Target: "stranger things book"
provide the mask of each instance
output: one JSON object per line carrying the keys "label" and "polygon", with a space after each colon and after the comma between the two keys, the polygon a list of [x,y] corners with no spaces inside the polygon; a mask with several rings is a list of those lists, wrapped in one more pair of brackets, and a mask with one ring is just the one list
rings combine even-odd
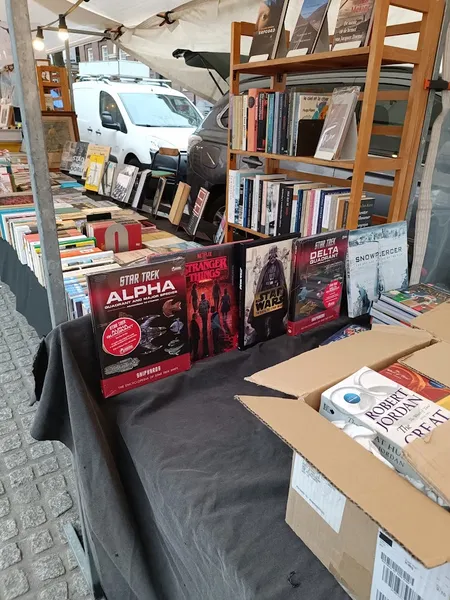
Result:
{"label": "stranger things book", "polygon": [[294,234],[277,238],[241,244],[241,254],[239,284],[240,292],[239,315],[239,332],[238,347],[242,350],[255,344],[281,335],[286,332],[290,291],[292,252]]}
{"label": "stranger things book", "polygon": [[189,369],[190,364],[184,267],[184,259],[178,256],[174,258],[166,258],[154,264],[87,276],[92,321],[101,370],[101,386],[103,394],[106,398]]}
{"label": "stranger things book", "polygon": [[237,348],[239,316],[237,279],[238,271],[238,260],[240,245],[235,243],[230,243],[187,252],[184,254],[186,263],[185,268],[187,296],[187,312],[189,327],[189,335],[192,361],[198,360],[232,350]]}
{"label": "stranger things book", "polygon": [[348,241],[348,231],[343,230],[296,240],[293,249],[293,270],[288,327],[288,335],[297,335],[339,317],[343,287],[345,263]]}

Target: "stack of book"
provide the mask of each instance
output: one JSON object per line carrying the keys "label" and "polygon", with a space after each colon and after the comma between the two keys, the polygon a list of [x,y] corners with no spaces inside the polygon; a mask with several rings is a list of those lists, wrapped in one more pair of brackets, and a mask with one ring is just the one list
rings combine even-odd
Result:
{"label": "stack of book", "polygon": [[[266,175],[260,171],[248,169],[246,170],[229,170],[228,199],[228,222],[271,236],[295,233],[305,236],[346,228],[350,196],[350,187],[334,187],[319,183],[305,182],[301,183],[297,180],[287,180],[286,175]],[[362,196],[358,228],[370,227],[374,206],[374,198]]]}
{"label": "stack of book", "polygon": [[417,284],[410,286],[404,290],[394,290],[381,294],[379,300],[374,302],[370,311],[373,323],[379,323],[391,325],[400,325],[409,326],[412,320],[416,317],[436,307],[441,304],[450,300],[450,293],[431,284]]}

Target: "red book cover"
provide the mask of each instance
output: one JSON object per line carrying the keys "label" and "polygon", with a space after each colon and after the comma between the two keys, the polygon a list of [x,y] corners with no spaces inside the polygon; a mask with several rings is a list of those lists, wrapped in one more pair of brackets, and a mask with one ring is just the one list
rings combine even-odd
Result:
{"label": "red book cover", "polygon": [[93,222],[89,223],[89,230],[92,237],[95,237],[97,245],[101,250],[111,250],[117,253],[128,251],[137,250],[142,248],[142,228],[139,222],[131,220],[118,222],[110,220],[105,221]]}
{"label": "red book cover", "polygon": [[438,402],[450,394],[450,389],[442,384],[423,375],[399,363],[395,363],[379,372],[379,373],[412,391],[413,391],[434,402]]}
{"label": "red book cover", "polygon": [[339,317],[343,285],[345,262],[348,240],[348,231],[337,231],[305,238],[297,239],[294,244],[293,263],[293,274],[288,323],[288,335],[297,335]]}
{"label": "red book cover", "polygon": [[238,295],[237,281],[239,248],[237,244],[230,243],[216,246],[206,247],[202,250],[189,251],[185,253],[186,266],[185,267],[187,292],[188,318],[191,352],[191,357],[193,361],[197,360],[232,350],[237,347],[239,318]]}
{"label": "red book cover", "polygon": [[184,271],[184,259],[179,256],[149,265],[95,274],[87,277],[93,327],[100,365],[102,393],[106,398],[189,369],[190,365],[186,303],[186,287]]}

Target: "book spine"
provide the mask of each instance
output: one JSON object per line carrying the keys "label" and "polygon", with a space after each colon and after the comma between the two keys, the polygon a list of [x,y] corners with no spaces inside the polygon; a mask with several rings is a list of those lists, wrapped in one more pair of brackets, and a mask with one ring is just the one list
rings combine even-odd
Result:
{"label": "book spine", "polygon": [[234,223],[239,225],[240,223],[239,219],[240,215],[240,211],[241,189],[241,177],[238,171],[236,181],[235,204],[235,208],[233,221]]}
{"label": "book spine", "polygon": [[256,145],[258,105],[258,93],[256,89],[250,89],[248,93],[248,112],[247,143],[247,150],[252,152],[256,151]]}
{"label": "book spine", "polygon": [[289,100],[290,97],[288,93],[284,93],[284,100],[282,116],[282,131],[280,145],[280,154],[287,154],[288,134],[288,122]]}
{"label": "book spine", "polygon": [[293,106],[293,92],[287,92],[288,103],[287,108],[286,131],[286,142],[285,153],[289,155],[290,149],[289,151],[291,140],[291,125]]}
{"label": "book spine", "polygon": [[347,200],[344,201],[344,205],[343,212],[342,221],[340,225],[340,228],[346,228],[348,215],[349,205],[349,201]]}
{"label": "book spine", "polygon": [[315,190],[311,190],[309,194],[309,205],[308,220],[306,226],[306,235],[310,236],[311,234],[312,236],[313,222],[315,203]]}
{"label": "book spine", "polygon": [[264,98],[265,94],[261,91],[258,95],[258,99],[257,126],[256,150],[257,151],[262,151],[262,140],[263,136],[262,132],[264,113]]}
{"label": "book spine", "polygon": [[282,232],[283,218],[285,207],[285,200],[286,202],[285,194],[285,190],[284,186],[280,185],[279,192],[279,198],[278,211],[277,220],[276,235],[280,235]]}
{"label": "book spine", "polygon": [[274,115],[274,101],[275,97],[273,92],[268,95],[268,109],[267,120],[266,143],[266,149],[268,153],[272,153],[273,147],[273,137]]}
{"label": "book spine", "polygon": [[330,207],[331,209],[331,195],[325,195],[324,204],[324,211],[323,216],[321,233],[326,233],[329,229]]}
{"label": "book spine", "polygon": [[245,228],[246,224],[246,219],[248,203],[248,180],[247,178],[243,178],[243,204],[242,219],[242,223],[241,223]]}
{"label": "book spine", "polygon": [[272,139],[272,153],[277,153],[278,149],[278,138],[279,124],[279,120],[280,100],[281,92],[275,92],[274,97],[274,121]]}
{"label": "book spine", "polygon": [[251,229],[257,231],[258,217],[258,211],[259,193],[259,189],[261,185],[261,182],[259,178],[256,178],[253,190],[252,207]]}
{"label": "book spine", "polygon": [[230,223],[234,223],[235,205],[234,207],[235,201],[236,177],[236,170],[229,170],[228,175],[228,194],[227,219]]}
{"label": "book spine", "polygon": [[324,213],[325,191],[320,191],[318,210],[317,224],[316,233],[321,233],[324,214]]}
{"label": "book spine", "polygon": [[277,134],[276,149],[274,153],[281,154],[281,150],[282,136],[283,126],[282,122],[285,102],[285,93],[280,92],[280,97],[279,102],[278,113],[276,117],[278,121],[278,129]]}
{"label": "book spine", "polygon": [[245,252],[244,248],[240,245],[240,254],[238,264],[239,264],[238,279],[238,283],[239,310],[238,333],[238,348],[242,350],[244,349],[244,334],[246,325],[245,320]]}
{"label": "book spine", "polygon": [[267,186],[266,201],[266,214],[265,227],[263,232],[267,235],[271,234],[270,233],[270,225],[273,221],[273,212],[274,208],[273,203],[273,194],[274,186],[273,182],[268,182]]}
{"label": "book spine", "polygon": [[303,194],[304,194],[303,190],[299,190],[298,192],[298,196],[297,211],[295,224],[294,231],[299,234],[301,230],[300,227],[301,218],[303,205]]}
{"label": "book spine", "polygon": [[248,196],[246,213],[245,222],[245,227],[251,227],[251,218],[252,210],[253,194],[254,180],[252,179],[248,179]]}
{"label": "book spine", "polygon": [[264,181],[260,181],[258,192],[258,196],[257,217],[257,226],[256,231],[260,232],[262,231],[261,227],[262,223],[261,218],[262,220],[263,201]]}
{"label": "book spine", "polygon": [[248,95],[244,95],[242,98],[242,123],[241,140],[241,144],[240,148],[245,151],[247,148],[247,140],[248,118]]}
{"label": "book spine", "polygon": [[289,232],[295,232],[296,220],[297,216],[298,196],[298,194],[294,193],[293,194],[291,208],[290,228]]}
{"label": "book spine", "polygon": [[297,298],[298,276],[297,277],[298,265],[298,255],[301,250],[300,249],[301,244],[293,242],[292,261],[292,265],[291,288],[290,293],[288,314],[287,335],[294,335],[295,317]]}
{"label": "book spine", "polygon": [[292,186],[286,188],[286,205],[284,217],[284,227],[282,233],[288,234],[292,231],[291,228],[292,209],[293,201],[293,190]]}

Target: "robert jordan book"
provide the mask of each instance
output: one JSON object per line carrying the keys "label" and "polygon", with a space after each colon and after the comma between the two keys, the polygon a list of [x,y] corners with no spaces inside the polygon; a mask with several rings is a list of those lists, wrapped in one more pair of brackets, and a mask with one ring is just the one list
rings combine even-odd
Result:
{"label": "robert jordan book", "polygon": [[105,398],[189,369],[190,365],[188,334],[184,259],[178,256],[174,258],[166,258],[154,264],[87,276],[92,321],[101,370],[101,388]]}
{"label": "robert jordan book", "polygon": [[239,331],[238,348],[244,349],[258,343],[286,333],[290,292],[292,252],[293,240],[296,234],[276,238],[241,244],[241,251],[239,285],[240,292],[239,315]]}
{"label": "robert jordan book", "polygon": [[239,244],[231,243],[186,252],[184,253],[187,296],[187,312],[189,327],[189,335],[192,361],[198,360],[232,350],[237,347],[239,315],[237,278],[239,250]]}
{"label": "robert jordan book", "polygon": [[297,335],[322,324],[333,320],[339,317],[343,287],[345,263],[348,241],[348,231],[343,230],[325,234],[321,234],[303,239],[298,239],[294,242],[293,271],[288,328],[288,335]]}

